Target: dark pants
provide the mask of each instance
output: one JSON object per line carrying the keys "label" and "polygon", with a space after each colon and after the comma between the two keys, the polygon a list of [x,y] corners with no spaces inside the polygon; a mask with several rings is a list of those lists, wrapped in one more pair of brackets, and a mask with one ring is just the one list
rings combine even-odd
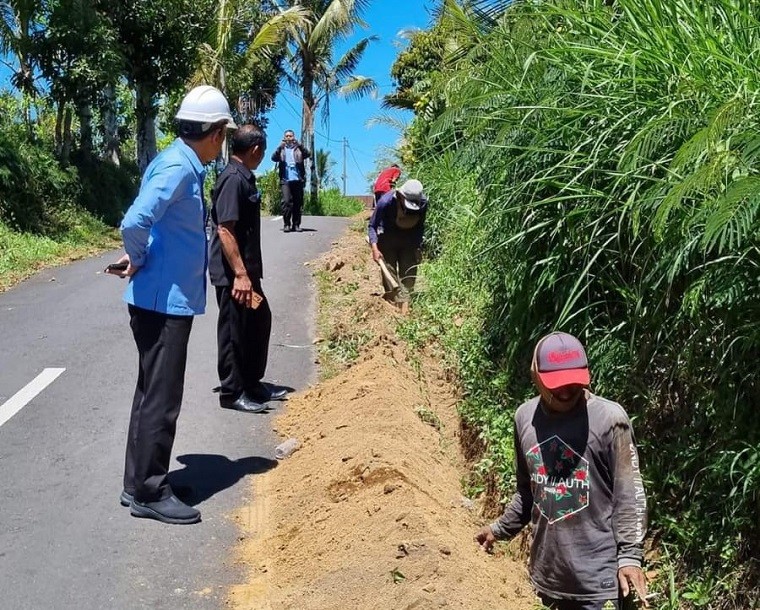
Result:
{"label": "dark pants", "polygon": [[[216,294],[219,311],[217,329],[218,351],[218,373],[220,381],[220,395],[237,399],[243,392],[254,393],[264,376],[267,364],[272,317],[270,307],[265,297],[257,309],[251,309],[239,304],[231,297],[231,286],[216,287]],[[254,290],[263,296],[261,281],[256,281],[253,285]]]}
{"label": "dark pants", "polygon": [[179,415],[183,394],[188,342],[193,321],[193,316],[174,316],[143,309],[129,305],[130,324],[138,351],[139,359],[138,377],[133,400],[126,450],[124,481],[124,489],[142,503],[165,499],[172,494],[167,478],[176,429],[176,422]]}
{"label": "dark pants", "polygon": [[420,251],[418,245],[401,232],[380,234],[378,241],[378,246],[389,272],[399,285],[398,289],[394,291],[385,276],[381,273],[381,277],[387,298],[396,303],[409,302],[416,282],[417,267],[420,261]]}
{"label": "dark pants", "polygon": [[293,228],[300,227],[304,200],[304,183],[300,181],[281,181],[282,203],[282,210],[284,226]]}
{"label": "dark pants", "polygon": [[587,601],[565,600],[555,599],[540,595],[541,601],[544,606],[553,610],[607,610],[607,608],[613,608],[619,610],[620,606],[617,598],[604,601]]}

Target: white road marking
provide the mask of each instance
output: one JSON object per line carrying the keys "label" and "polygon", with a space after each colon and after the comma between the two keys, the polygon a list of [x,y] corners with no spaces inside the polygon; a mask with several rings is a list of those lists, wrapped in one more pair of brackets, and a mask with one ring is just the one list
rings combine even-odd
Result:
{"label": "white road marking", "polygon": [[0,407],[0,426],[2,426],[41,392],[66,370],[65,368],[46,368],[34,379],[4,403]]}
{"label": "white road marking", "polygon": [[282,215],[278,215],[271,218],[270,221],[273,222],[280,220],[283,218]]}

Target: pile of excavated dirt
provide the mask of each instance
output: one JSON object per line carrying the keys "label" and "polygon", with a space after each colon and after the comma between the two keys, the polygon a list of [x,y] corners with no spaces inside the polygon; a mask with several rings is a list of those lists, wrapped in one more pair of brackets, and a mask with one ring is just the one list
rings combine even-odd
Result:
{"label": "pile of excavated dirt", "polygon": [[466,473],[460,446],[457,395],[437,361],[428,355],[410,354],[395,332],[399,314],[381,298],[379,275],[361,233],[349,231],[328,254],[311,265],[329,275],[333,297],[324,340],[338,346],[342,336],[356,344],[356,336],[364,342],[354,363],[336,376],[290,399],[286,413],[276,421],[279,435],[300,439],[300,448],[276,468],[255,478],[251,504],[235,515],[243,532],[236,554],[248,571],[248,581],[232,588],[227,604],[234,609],[409,609],[446,608],[527,610],[536,607],[524,564],[502,553],[486,555],[472,539],[483,522],[477,505],[462,496],[461,482]]}

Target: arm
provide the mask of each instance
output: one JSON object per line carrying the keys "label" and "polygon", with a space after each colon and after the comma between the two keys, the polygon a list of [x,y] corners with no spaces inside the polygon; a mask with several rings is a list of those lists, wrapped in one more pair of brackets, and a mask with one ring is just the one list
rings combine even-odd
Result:
{"label": "arm", "polygon": [[517,428],[515,427],[514,436],[516,463],[516,474],[517,490],[499,519],[480,530],[476,536],[476,540],[485,550],[489,550],[495,541],[514,537],[530,522],[533,503],[533,497],[529,471],[526,459],[523,453]]}
{"label": "arm", "polygon": [[378,241],[379,235],[378,230],[381,224],[381,210],[384,210],[388,205],[384,202],[378,202],[371,216],[368,226],[368,239],[372,253],[373,260],[376,262],[383,257],[378,247]]}
{"label": "arm", "polygon": [[252,284],[242,259],[234,232],[235,221],[229,221],[220,224],[217,228],[217,232],[223,253],[235,276],[233,283],[231,294],[232,298],[239,303],[247,307],[255,307],[262,298],[253,291]]}
{"label": "arm", "polygon": [[213,195],[214,201],[212,212],[217,223],[217,233],[223,254],[234,275],[231,291],[232,298],[238,303],[247,307],[255,307],[261,299],[253,290],[252,283],[242,258],[234,230],[240,215],[240,203],[244,195],[241,182],[237,180],[222,176]]}
{"label": "arm", "polygon": [[613,524],[618,552],[618,575],[623,596],[628,596],[632,585],[646,607],[646,582],[641,568],[643,556],[643,539],[646,532],[647,509],[645,492],[643,484],[637,450],[630,422],[626,417],[624,422],[617,423],[613,430],[612,456],[614,472],[614,493]]}
{"label": "arm", "polygon": [[278,163],[282,160],[281,159],[282,144],[275,149],[275,150],[271,157],[271,161]]}
{"label": "arm", "polygon": [[309,150],[304,146],[300,144],[299,144],[302,153],[303,159],[307,159],[311,158],[311,154]]}
{"label": "arm", "polygon": [[137,197],[126,213],[121,224],[121,232],[126,252],[129,258],[130,266],[136,269],[144,265],[147,252],[147,246],[152,226],[161,219],[168,208],[185,185],[185,180],[189,175],[180,164],[173,164],[153,169],[151,174],[144,182]]}

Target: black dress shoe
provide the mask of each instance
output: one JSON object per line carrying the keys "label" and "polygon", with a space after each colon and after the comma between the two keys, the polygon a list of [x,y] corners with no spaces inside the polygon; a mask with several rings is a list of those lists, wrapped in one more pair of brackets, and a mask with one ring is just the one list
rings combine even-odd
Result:
{"label": "black dress shoe", "polygon": [[248,396],[259,402],[266,402],[274,400],[283,400],[287,395],[287,390],[281,387],[276,386],[270,387],[264,384],[260,384],[254,391],[245,392]]}
{"label": "black dress shoe", "polygon": [[142,503],[133,499],[130,508],[130,513],[137,517],[154,519],[164,523],[173,524],[192,524],[200,521],[201,517],[200,511],[181,502],[176,496],[173,495],[163,500]]}
{"label": "black dress shoe", "polygon": [[129,507],[133,500],[133,495],[129,493],[125,490],[122,490],[120,497],[120,504],[125,507]]}
{"label": "black dress shoe", "polygon": [[220,397],[220,406],[223,408],[252,413],[259,413],[266,410],[267,406],[258,402],[243,394],[241,396],[234,400],[228,397]]}

